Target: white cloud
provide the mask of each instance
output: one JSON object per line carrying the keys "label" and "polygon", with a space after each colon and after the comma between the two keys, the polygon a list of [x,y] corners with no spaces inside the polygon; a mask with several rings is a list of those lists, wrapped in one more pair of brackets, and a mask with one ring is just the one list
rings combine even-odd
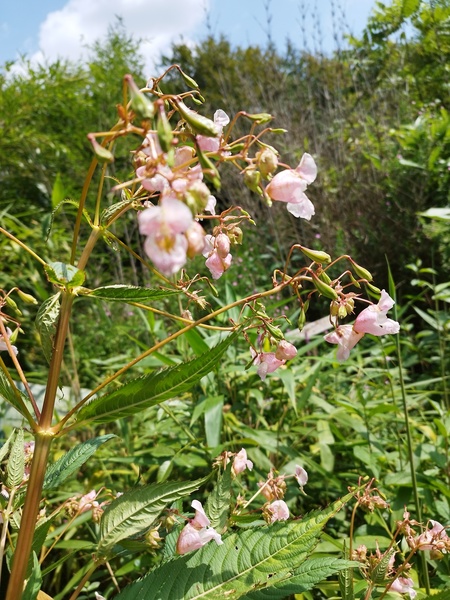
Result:
{"label": "white cloud", "polygon": [[[32,61],[42,61],[43,56],[48,60],[60,58],[78,59],[86,55],[86,45],[104,37],[109,27],[115,23],[117,17],[121,17],[128,33],[145,40],[142,45],[141,52],[146,60],[147,69],[151,70],[161,53],[169,49],[172,41],[178,41],[181,35],[187,41],[194,30],[204,21],[210,0],[70,0],[62,9],[49,13],[40,27],[39,36],[39,51],[32,57]],[[152,71],[149,76],[156,75]]]}

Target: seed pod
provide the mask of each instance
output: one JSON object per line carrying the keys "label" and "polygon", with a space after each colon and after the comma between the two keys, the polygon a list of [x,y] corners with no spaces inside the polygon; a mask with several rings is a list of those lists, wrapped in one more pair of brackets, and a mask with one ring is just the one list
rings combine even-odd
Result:
{"label": "seed pod", "polygon": [[175,100],[176,107],[181,116],[192,129],[197,134],[203,135],[207,137],[218,137],[220,133],[218,126],[210,119],[190,109],[180,100]]}

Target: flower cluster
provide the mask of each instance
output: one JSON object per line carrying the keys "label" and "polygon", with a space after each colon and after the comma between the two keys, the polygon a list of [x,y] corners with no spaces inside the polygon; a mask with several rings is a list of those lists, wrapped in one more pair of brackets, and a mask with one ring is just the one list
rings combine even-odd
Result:
{"label": "flower cluster", "polygon": [[253,360],[252,359],[253,364],[258,366],[257,372],[260,378],[264,381],[267,375],[268,374],[273,372],[289,360],[295,357],[297,353],[297,349],[290,343],[282,339],[279,343],[275,352],[256,352],[252,347],[250,350]]}
{"label": "flower cluster", "polygon": [[[283,499],[287,488],[285,481],[287,477],[292,477],[292,475],[282,475],[274,476],[272,470],[268,475],[267,480],[258,482],[258,487],[260,488],[260,492],[268,501],[263,507],[263,515],[265,520],[270,524],[280,520],[287,520],[289,517],[289,509],[286,503]],[[308,480],[308,475],[305,469],[298,464],[293,476],[302,490]]]}
{"label": "flower cluster", "polygon": [[446,527],[436,520],[430,520],[429,524],[431,528],[427,527],[422,529],[421,533],[417,533],[415,527],[420,525],[417,521],[410,519],[410,513],[405,510],[402,521],[398,524],[400,529],[405,535],[407,543],[411,549],[422,551],[430,551],[434,559],[441,558],[443,554],[448,554],[450,551],[450,539],[446,531]]}
{"label": "flower cluster", "polygon": [[337,357],[338,361],[345,361],[349,356],[351,350],[360,340],[366,334],[371,334],[376,336],[380,336],[388,334],[395,334],[399,332],[400,327],[399,323],[387,317],[387,312],[394,306],[394,301],[385,290],[382,290],[380,299],[377,305],[373,304],[364,309],[357,317],[353,325],[338,325],[335,330],[325,336],[324,339],[330,343],[338,345]]}

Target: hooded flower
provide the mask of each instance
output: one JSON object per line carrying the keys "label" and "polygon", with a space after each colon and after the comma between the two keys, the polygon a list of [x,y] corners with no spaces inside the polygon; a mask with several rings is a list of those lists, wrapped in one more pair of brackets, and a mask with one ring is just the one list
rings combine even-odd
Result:
{"label": "hooded flower", "polygon": [[188,242],[184,234],[191,226],[193,222],[193,216],[188,207],[180,201],[170,197],[162,198],[160,206],[152,206],[138,214],[140,234],[148,236],[143,244],[146,253],[155,265],[163,274],[168,275],[176,273],[186,262],[188,246]]}
{"label": "hooded flower", "polygon": [[275,353],[275,357],[279,360],[284,360],[284,361],[292,359],[296,356],[297,350],[294,345],[290,343],[285,340],[279,342],[277,349]]}
{"label": "hooded flower", "polygon": [[187,523],[181,532],[177,542],[176,551],[180,555],[200,548],[210,541],[214,539],[218,545],[222,544],[221,536],[214,529],[210,527],[210,521],[206,515],[201,504],[198,500],[194,500],[191,505],[196,511],[195,517]]}
{"label": "hooded flower", "polygon": [[386,334],[395,334],[399,332],[400,327],[399,323],[387,317],[387,311],[393,307],[394,301],[385,290],[382,290],[380,299],[378,304],[369,306],[360,313],[356,319],[353,327],[356,333],[368,333],[376,336],[380,336]]}
{"label": "hooded flower", "polygon": [[254,357],[253,364],[258,365],[258,369],[257,372],[261,379],[264,381],[268,373],[271,373],[281,366],[285,364],[286,360],[280,360],[276,358],[276,354],[272,352],[267,352],[257,353],[251,348],[250,350],[253,357]]}
{"label": "hooded flower", "polygon": [[301,488],[305,486],[308,481],[308,474],[304,468],[299,465],[296,465],[296,468],[294,476],[298,483]]}
{"label": "hooded flower", "polygon": [[219,279],[226,270],[231,266],[232,256],[229,252],[230,248],[230,240],[226,234],[221,233],[216,237],[209,235],[205,236],[205,244],[203,252],[203,256],[207,257],[205,264],[211,272],[213,279]]}
{"label": "hooded flower", "polygon": [[251,471],[253,468],[253,462],[248,459],[246,451],[243,447],[236,455],[233,462],[233,470],[235,475],[237,475],[244,471],[247,467]]}
{"label": "hooded flower", "polygon": [[403,577],[398,577],[391,585],[389,589],[390,591],[394,591],[403,594],[408,593],[411,599],[412,600],[416,597],[417,593],[414,589],[414,583],[411,578]]}
{"label": "hooded flower", "polygon": [[219,109],[214,114],[213,121],[217,128],[218,132],[218,137],[209,137],[201,135],[196,135],[196,140],[199,147],[203,152],[217,152],[220,147],[220,143],[223,129],[230,121],[229,117],[223,110]]}
{"label": "hooded flower", "polygon": [[285,501],[281,500],[274,500],[270,505],[265,508],[265,510],[268,514],[268,522],[273,523],[277,521],[286,520],[289,518],[289,509]]}
{"label": "hooded flower", "polygon": [[317,174],[317,168],[313,157],[309,154],[305,153],[296,169],[287,169],[276,174],[271,181],[266,187],[266,192],[271,199],[287,203],[287,210],[296,217],[299,217],[308,220],[316,213],[313,204],[304,193],[308,185],[315,181]]}

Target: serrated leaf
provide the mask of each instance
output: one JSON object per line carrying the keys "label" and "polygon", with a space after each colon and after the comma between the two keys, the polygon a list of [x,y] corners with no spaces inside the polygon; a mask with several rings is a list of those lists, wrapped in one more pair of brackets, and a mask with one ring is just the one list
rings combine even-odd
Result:
{"label": "serrated leaf", "polygon": [[37,314],[35,324],[40,337],[43,351],[46,359],[50,363],[53,347],[53,341],[59,316],[60,308],[60,294],[59,292],[46,300],[40,307]]}
{"label": "serrated leaf", "polygon": [[291,576],[289,572],[286,578],[267,588],[250,593],[241,598],[241,600],[280,600],[291,596],[295,594],[300,594],[311,589],[317,584],[336,573],[349,570],[349,566],[357,564],[357,563],[341,559],[327,557],[316,558],[312,557],[304,562],[299,568],[295,569]]}
{"label": "serrated leaf", "polygon": [[[62,206],[68,204],[73,206],[78,209],[79,207],[79,202],[71,199],[67,198],[58,203],[53,210],[51,214],[49,224],[46,233],[46,239],[48,239],[50,235],[53,224],[54,219],[57,213]],[[88,211],[85,209],[83,209],[82,213],[88,223],[92,226],[94,226],[90,218]]]}
{"label": "serrated leaf", "polygon": [[98,556],[106,556],[115,545],[124,539],[144,532],[151,527],[167,504],[189,495],[200,487],[208,478],[206,478],[192,482],[175,482],[149,485],[137,488],[125,493],[112,502],[103,513],[100,525],[100,540],[98,546]]}
{"label": "serrated leaf", "polygon": [[22,399],[25,405],[28,403],[28,397],[24,393],[17,389],[14,392],[14,389],[2,370],[0,368],[0,397],[7,401],[10,404],[23,416],[22,408],[18,401],[18,394]]}
{"label": "serrated leaf", "polygon": [[339,587],[341,594],[342,600],[354,600],[353,574],[353,568],[349,568],[339,571]]}
{"label": "serrated leaf", "polygon": [[[13,430],[9,437],[8,437],[6,441],[0,449],[0,461],[1,463],[8,453],[13,439],[15,435],[15,430]],[[0,394],[1,396],[1,391]]]}
{"label": "serrated leaf", "polygon": [[371,580],[376,584],[381,584],[385,581],[389,567],[389,562],[393,554],[397,551],[393,549],[384,554],[381,559],[374,568],[371,573]]}
{"label": "serrated leaf", "polygon": [[22,600],[36,600],[42,584],[42,578],[40,566],[37,556],[35,552],[33,552],[32,559],[32,570],[24,591],[22,595]]}
{"label": "serrated leaf", "polygon": [[224,472],[218,474],[218,478],[213,490],[208,496],[205,507],[205,511],[209,518],[211,523],[211,526],[219,532],[217,533],[222,533],[225,529],[230,508],[231,492],[231,486],[232,480],[231,473],[232,463],[230,462]]}
{"label": "serrated leaf", "polygon": [[60,202],[64,200],[65,192],[60,173],[57,173],[52,189],[51,195],[51,199],[52,207],[55,208]]}
{"label": "serrated leaf", "polygon": [[116,436],[113,434],[107,434],[86,441],[72,448],[64,455],[53,464],[48,467],[44,479],[43,489],[52,489],[57,487],[74,473],[79,471],[80,467],[95,453],[99,446]]}
{"label": "serrated leaf", "polygon": [[25,468],[24,434],[22,429],[18,429],[15,439],[12,445],[10,454],[7,463],[7,477],[6,484],[8,488],[12,488],[18,486],[23,480]]}
{"label": "serrated leaf", "polygon": [[203,377],[209,373],[219,362],[223,354],[230,344],[236,339],[237,333],[233,333],[208,352],[188,362],[130,381],[117,390],[95,399],[81,409],[78,415],[78,421],[96,421],[107,422],[132,415],[145,409],[182,394],[186,392]]}
{"label": "serrated leaf", "polygon": [[224,396],[210,396],[206,399],[205,408],[205,432],[207,444],[210,448],[217,447],[220,443],[223,415]]}
{"label": "serrated leaf", "polygon": [[133,302],[156,301],[180,293],[180,290],[172,289],[151,289],[142,287],[123,285],[112,285],[98,288],[95,289],[86,294],[87,297],[92,297],[104,300],[126,302]]}
{"label": "serrated leaf", "polygon": [[[353,495],[349,494],[325,510],[316,512],[301,520],[267,526],[229,535],[220,546],[211,542],[198,551],[171,561],[157,568],[141,579],[129,585],[114,600],[136,600],[140,598],[152,598],[152,600],[195,600],[200,598],[210,600],[245,598],[258,598],[255,594],[265,589],[270,590],[270,594],[260,598],[283,598],[290,592],[278,591],[276,586],[290,585],[295,570],[300,568],[305,562],[304,571],[300,571],[294,585],[298,588],[302,585],[315,585],[310,581],[322,580],[326,567],[333,559],[319,559],[324,562],[319,566],[314,562],[318,559],[308,559],[324,525]],[[311,565],[314,565],[317,576],[311,576]],[[346,566],[355,564],[344,561]]]}

